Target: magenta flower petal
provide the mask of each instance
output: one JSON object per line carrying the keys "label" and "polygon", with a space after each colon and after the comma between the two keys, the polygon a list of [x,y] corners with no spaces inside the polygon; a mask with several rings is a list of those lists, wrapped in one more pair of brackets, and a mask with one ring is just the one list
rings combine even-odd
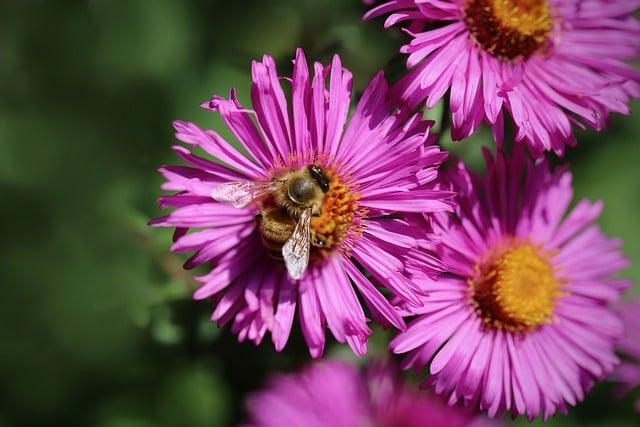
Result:
{"label": "magenta flower petal", "polygon": [[603,205],[583,200],[569,211],[572,194],[571,175],[566,168],[551,169],[545,160],[534,162],[528,158],[522,146],[517,146],[509,158],[499,151],[496,158],[485,152],[487,175],[480,176],[470,172],[460,163],[451,167],[447,177],[450,187],[458,193],[456,216],[438,214],[434,226],[442,235],[439,253],[450,271],[435,278],[428,274],[432,268],[420,269],[421,261],[413,258],[409,263],[414,282],[428,292],[421,307],[404,306],[404,315],[417,315],[407,328],[390,342],[392,352],[406,355],[403,365],[419,372],[428,367],[426,383],[453,403],[460,401],[477,406],[494,418],[509,410],[515,415],[546,418],[582,400],[594,382],[610,374],[618,363],[614,346],[623,333],[622,321],[609,304],[618,300],[622,291],[631,284],[614,276],[629,264],[620,252],[621,240],[607,238],[595,223]]}
{"label": "magenta flower petal", "polygon": [[536,0],[521,8],[516,0],[396,0],[385,2],[371,9],[363,18],[368,19],[389,14],[385,27],[402,22],[407,23],[411,41],[400,49],[402,53],[408,54],[407,65],[411,70],[394,88],[396,95],[410,108],[426,101],[427,108],[433,106],[449,91],[452,117],[452,137],[457,140],[467,138],[483,121],[493,126],[497,144],[501,144],[503,128],[503,109],[510,113],[516,128],[516,138],[526,142],[535,155],[550,150],[562,156],[567,145],[574,146],[576,142],[571,125],[589,126],[599,131],[606,126],[609,113],[629,114],[629,100],[640,96],[640,72],[627,64],[640,54],[640,24],[633,15],[640,4],[636,1],[576,0]]}
{"label": "magenta flower petal", "polygon": [[[187,166],[165,166],[160,169],[166,181],[161,188],[172,193],[159,198],[161,207],[174,209],[167,215],[150,221],[153,226],[177,228],[172,251],[193,253],[184,266],[190,269],[206,263],[212,271],[196,278],[201,284],[193,298],[214,300],[212,320],[220,325],[229,323],[241,342],[248,339],[258,345],[268,332],[278,352],[285,347],[297,315],[312,357],[321,357],[325,346],[327,326],[338,342],[347,343],[358,356],[367,352],[367,337],[372,333],[360,297],[370,313],[370,317],[383,325],[404,329],[404,323],[381,288],[410,305],[418,303],[422,289],[410,281],[403,261],[410,252],[432,261],[434,275],[444,268],[432,251],[435,242],[424,235],[422,213],[451,211],[453,193],[439,189],[437,168],[446,157],[429,133],[431,122],[395,110],[383,74],[377,74],[363,94],[351,119],[347,120],[351,99],[352,74],[342,66],[337,55],[329,66],[316,63],[310,71],[302,50],[297,51],[291,79],[279,78],[273,58],[267,56],[252,64],[252,110],[242,106],[232,90],[229,99],[216,96],[201,106],[219,114],[229,130],[249,155],[243,153],[212,130],[205,130],[190,122],[175,121],[176,137],[187,145],[173,148]],[[274,254],[273,237],[266,237],[255,216],[273,218],[292,227],[303,216],[286,210],[272,186],[292,171],[308,173],[310,165],[319,167],[318,187],[324,181],[320,207],[311,213],[308,236],[313,239],[308,264],[300,263],[302,275],[298,280]],[[233,181],[265,197],[247,191],[228,205],[215,200],[233,193]],[[283,90],[282,83],[291,84],[291,92]],[[360,272],[364,266],[372,276],[368,277]],[[284,197],[293,200],[289,189]],[[193,153],[203,151],[209,158]]]}

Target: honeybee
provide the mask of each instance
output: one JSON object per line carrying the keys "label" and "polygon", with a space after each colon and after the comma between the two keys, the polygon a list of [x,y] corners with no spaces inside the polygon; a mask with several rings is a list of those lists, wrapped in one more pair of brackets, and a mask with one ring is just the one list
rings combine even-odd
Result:
{"label": "honeybee", "polygon": [[311,237],[311,217],[322,215],[322,205],[325,193],[329,190],[330,181],[322,167],[311,163],[306,167],[299,169],[292,169],[270,181],[250,181],[223,183],[212,189],[211,197],[217,201],[229,203],[238,208],[242,208],[254,202],[261,209],[256,218],[256,224],[264,246],[272,257],[284,262],[290,276],[294,279],[300,279],[308,267],[311,245],[322,247],[325,241],[319,236]]}

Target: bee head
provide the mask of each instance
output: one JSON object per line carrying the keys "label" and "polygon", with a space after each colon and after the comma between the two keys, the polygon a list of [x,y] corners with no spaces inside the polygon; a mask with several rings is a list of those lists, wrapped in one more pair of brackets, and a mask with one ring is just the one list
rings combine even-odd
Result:
{"label": "bee head", "polygon": [[313,199],[316,193],[316,186],[313,180],[304,176],[298,176],[291,179],[288,184],[287,192],[290,199],[295,203],[300,205],[304,205]]}

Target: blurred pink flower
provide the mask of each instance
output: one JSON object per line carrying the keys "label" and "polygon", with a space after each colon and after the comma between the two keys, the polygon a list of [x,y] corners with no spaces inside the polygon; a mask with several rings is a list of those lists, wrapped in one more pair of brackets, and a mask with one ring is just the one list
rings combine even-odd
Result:
{"label": "blurred pink flower", "polygon": [[629,114],[629,99],[640,97],[640,72],[627,65],[628,61],[637,59],[640,48],[640,25],[633,15],[640,2],[636,0],[395,0],[385,2],[369,11],[364,19],[390,14],[384,27],[408,21],[407,31],[413,39],[400,50],[409,55],[407,65],[412,71],[397,84],[398,96],[411,108],[426,100],[427,107],[432,107],[449,91],[452,116],[452,139],[465,139],[484,121],[492,125],[497,143],[502,144],[504,128],[504,110],[510,114],[516,126],[516,139],[525,141],[536,155],[549,150],[562,156],[566,145],[576,145],[571,123],[581,126],[588,125],[599,131],[605,126],[610,112]]}
{"label": "blurred pink flower", "polygon": [[613,347],[624,331],[621,320],[609,303],[617,300],[630,281],[614,278],[629,262],[620,252],[621,240],[607,238],[595,223],[604,205],[582,200],[567,212],[572,200],[571,174],[565,166],[552,170],[546,160],[531,161],[522,146],[516,146],[510,158],[499,151],[495,159],[485,150],[486,177],[469,172],[462,163],[453,167],[448,176],[452,189],[458,192],[456,216],[438,215],[434,228],[442,232],[441,257],[450,270],[435,280],[422,274],[420,262],[409,260],[407,269],[413,273],[414,281],[429,291],[422,308],[409,307],[404,314],[418,316],[389,345],[394,354],[408,353],[402,365],[421,371],[427,366],[430,374],[425,381],[438,393],[446,395],[452,403],[460,400],[478,406],[492,417],[511,411],[514,416],[526,414],[530,420],[538,416],[547,418],[582,400],[595,381],[607,377],[618,363]]}
{"label": "blurred pink flower", "polygon": [[[618,390],[618,394],[623,395],[640,386],[640,299],[632,299],[634,300],[625,301],[622,305],[621,311],[625,328],[625,334],[618,344],[618,350],[625,358],[622,364],[616,368],[611,377],[613,381],[622,383]],[[636,401],[636,410],[640,413],[640,399]]]}
{"label": "blurred pink flower", "polygon": [[346,362],[332,361],[315,364],[296,374],[278,375],[271,380],[266,389],[251,396],[248,403],[250,426],[257,427],[303,426],[308,427],[483,427],[501,426],[497,422],[474,415],[460,408],[450,407],[436,397],[410,388],[399,380],[392,368],[386,365],[374,364],[365,372],[361,372],[353,365]]}
{"label": "blurred pink flower", "polygon": [[[325,344],[325,325],[339,342],[348,344],[358,356],[366,353],[370,327],[357,293],[369,309],[371,317],[381,324],[403,329],[406,325],[377,287],[383,287],[404,301],[416,304],[421,290],[404,275],[403,257],[410,251],[417,255],[432,245],[415,221],[420,221],[422,212],[451,211],[453,193],[437,189],[438,166],[446,157],[429,133],[431,122],[423,121],[420,114],[406,116],[395,110],[387,96],[388,86],[381,71],[372,81],[363,94],[348,124],[352,77],[336,55],[329,67],[315,62],[311,76],[302,50],[297,51],[291,79],[279,78],[273,58],[267,56],[252,65],[252,110],[243,107],[232,90],[229,100],[215,96],[202,107],[217,112],[248,155],[244,154],[212,130],[204,130],[191,122],[175,121],[176,137],[188,145],[172,147],[189,166],[163,166],[160,170],[166,179],[163,189],[174,192],[160,198],[161,208],[175,208],[170,214],[152,221],[153,226],[176,227],[173,252],[196,252],[185,264],[185,269],[211,263],[212,272],[196,278],[203,285],[193,294],[196,299],[212,298],[216,306],[211,319],[221,325],[233,321],[232,330],[241,340],[249,339],[258,345],[269,331],[277,351],[283,350],[289,337],[296,309],[299,315],[301,328],[312,356],[321,357]],[[263,189],[284,181],[281,177],[294,171],[307,173],[312,166],[323,170],[314,172],[323,186],[321,215],[309,214],[306,233],[298,234],[301,243],[312,237],[318,239],[318,245],[300,246],[296,250],[307,247],[307,263],[293,264],[300,269],[288,272],[281,259],[259,226],[269,208],[278,227],[295,217],[278,202],[278,197],[291,198],[291,193],[277,193]],[[237,197],[232,204],[218,202],[220,195]],[[260,203],[251,203],[251,196],[266,190]],[[287,97],[280,82],[290,83],[291,93]],[[194,154],[194,148],[204,151],[210,160]],[[436,259],[431,259],[434,269],[442,268]],[[371,274],[363,275],[361,265]]]}

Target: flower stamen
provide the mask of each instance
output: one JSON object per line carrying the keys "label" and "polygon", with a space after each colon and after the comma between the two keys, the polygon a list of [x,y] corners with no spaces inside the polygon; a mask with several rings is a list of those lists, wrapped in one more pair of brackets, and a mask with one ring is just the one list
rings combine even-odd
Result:
{"label": "flower stamen", "polygon": [[472,301],[477,311],[487,326],[514,331],[525,331],[550,322],[553,317],[556,299],[561,295],[561,283],[551,262],[551,255],[539,246],[523,241],[513,240],[504,247],[492,253],[477,264],[475,277],[469,281],[472,294]]}
{"label": "flower stamen", "polygon": [[552,28],[552,20],[549,7],[546,0],[466,0],[463,8],[466,24],[473,40],[483,49],[499,59],[508,60],[519,58],[527,58],[543,46],[548,39]]}
{"label": "flower stamen", "polygon": [[321,215],[311,219],[312,242],[316,245],[326,249],[330,249],[340,244],[350,230],[358,213],[358,195],[353,192],[339,179],[337,174],[329,170],[327,172],[330,182],[328,191],[324,196]]}

